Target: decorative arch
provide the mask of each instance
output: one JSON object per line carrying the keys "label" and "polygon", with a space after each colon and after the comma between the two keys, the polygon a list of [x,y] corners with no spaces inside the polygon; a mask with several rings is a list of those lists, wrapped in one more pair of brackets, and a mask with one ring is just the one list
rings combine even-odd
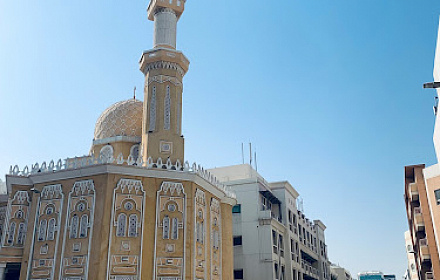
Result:
{"label": "decorative arch", "polygon": [[109,144],[107,145],[106,145],[101,148],[99,156],[101,161],[104,163],[109,163],[113,162],[114,158],[114,151],[113,147]]}

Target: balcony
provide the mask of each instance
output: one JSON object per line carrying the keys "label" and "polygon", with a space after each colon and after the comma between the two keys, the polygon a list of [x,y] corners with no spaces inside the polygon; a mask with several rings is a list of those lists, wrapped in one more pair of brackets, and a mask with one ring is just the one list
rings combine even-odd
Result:
{"label": "balcony", "polygon": [[419,199],[419,194],[418,190],[417,185],[416,183],[413,183],[409,184],[409,185],[411,200],[414,201],[418,201]]}
{"label": "balcony", "polygon": [[270,224],[272,219],[277,221],[281,223],[281,218],[276,215],[275,215],[273,211],[269,210],[260,210],[258,214],[258,218],[260,221],[260,225],[265,225]]}
{"label": "balcony", "polygon": [[422,262],[427,261],[429,261],[431,259],[427,242],[427,239],[421,239],[419,242],[420,257]]}
{"label": "balcony", "polygon": [[426,272],[425,275],[425,280],[434,280],[433,272]]}
{"label": "balcony", "polygon": [[307,275],[311,276],[317,279],[319,279],[319,274],[318,269],[314,267],[309,263],[303,260],[301,262],[301,266],[304,271]]}
{"label": "balcony", "polygon": [[414,210],[414,224],[417,231],[423,231],[425,228],[425,226],[423,218],[420,207],[415,207]]}

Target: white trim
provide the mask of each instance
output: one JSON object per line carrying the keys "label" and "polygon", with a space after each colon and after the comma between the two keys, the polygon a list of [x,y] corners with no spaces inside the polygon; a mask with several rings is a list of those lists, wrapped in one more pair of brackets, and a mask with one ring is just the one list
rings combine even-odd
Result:
{"label": "white trim", "polygon": [[[89,196],[93,197],[92,198],[92,205],[88,205],[89,210],[90,214],[89,221],[90,232],[88,236],[88,243],[87,258],[85,266],[84,280],[88,280],[88,273],[90,258],[91,247],[93,231],[94,222],[95,204],[95,189],[93,180],[84,180],[75,182],[69,193],[68,201],[67,206],[67,212],[65,222],[63,240],[62,244],[61,261],[59,276],[61,280],[63,275],[62,270],[64,266],[64,256],[66,245],[67,235],[71,212],[75,211],[71,209],[72,203],[71,205],[72,196],[75,191],[77,192],[77,197],[81,198]],[[82,193],[80,196],[78,193],[80,190]],[[93,194],[89,195],[92,190]],[[80,242],[81,246],[82,248],[82,242]],[[86,192],[86,194],[83,193]]]}
{"label": "white trim", "polygon": [[[183,193],[183,197],[178,197],[183,199],[183,211],[182,215],[183,235],[183,246],[182,269],[182,275],[176,276],[178,278],[185,280],[186,264],[186,245],[187,211],[186,194],[182,183],[173,182],[169,182],[163,181],[160,188],[157,192],[156,199],[156,209],[155,230],[154,237],[155,235],[154,248],[154,252],[153,280],[158,280],[161,278],[157,278],[156,272],[157,260],[157,254],[158,250],[157,245],[157,239],[159,232],[158,224],[160,216],[160,202],[161,192],[165,193],[167,197],[173,197],[174,192],[177,192],[178,195]],[[172,257],[172,259],[181,259],[178,257]]]}
{"label": "white trim", "polygon": [[55,244],[55,248],[52,258],[45,258],[45,260],[52,260],[53,264],[51,270],[50,278],[47,278],[53,280],[55,275],[55,270],[57,259],[58,259],[57,254],[59,245],[60,235],[61,221],[61,217],[63,209],[64,195],[62,191],[62,184],[57,184],[55,185],[48,185],[44,186],[40,194],[38,202],[38,209],[35,215],[34,231],[32,240],[31,251],[29,255],[28,274],[28,278],[31,277],[33,268],[32,265],[34,259],[35,245],[35,233],[40,220],[41,216],[47,215],[45,212],[41,214],[41,203],[44,201],[48,201],[59,200],[60,205],[58,210],[57,217],[57,222]]}
{"label": "white trim", "polygon": [[197,187],[194,197],[194,217],[193,240],[193,259],[192,257],[194,263],[192,268],[193,272],[193,280],[197,280],[196,273],[196,269],[198,265],[197,260],[198,253],[197,246],[197,217],[199,206],[202,210],[203,218],[203,224],[202,231],[203,237],[202,237],[204,249],[204,279],[207,279],[207,261],[208,263],[207,254],[208,249],[207,244],[207,235],[208,237],[207,231],[208,215],[206,209],[206,205],[205,192]]}
{"label": "white trim", "polygon": [[210,279],[213,279],[213,259],[214,261],[213,254],[213,245],[212,243],[214,238],[213,237],[212,229],[213,225],[212,223],[215,217],[217,219],[219,231],[218,234],[219,234],[218,238],[219,246],[218,253],[219,251],[219,274],[218,279],[222,280],[222,271],[223,267],[222,260],[222,249],[223,245],[222,236],[222,223],[221,208],[221,204],[219,200],[213,197],[212,199],[211,197],[210,208],[210,216],[211,244],[210,248],[211,256],[211,264],[210,262],[211,267],[210,272],[211,272]]}
{"label": "white trim", "polygon": [[127,142],[138,143],[142,141],[142,137],[140,136],[115,136],[113,137],[108,137],[106,138],[93,140],[93,145],[97,145],[113,143],[118,142]]}
{"label": "white trim", "polygon": [[[109,225],[110,225],[109,238],[109,242],[107,258],[107,266],[106,279],[110,279],[112,245],[114,227],[115,211],[116,206],[115,204],[117,195],[121,195],[125,196],[127,190],[131,197],[136,196],[141,198],[142,204],[142,208],[140,212],[140,218],[139,220],[141,224],[139,232],[141,233],[136,237],[130,237],[133,239],[140,238],[140,244],[141,248],[139,252],[139,255],[135,255],[135,257],[139,258],[137,268],[137,272],[136,279],[140,280],[142,273],[143,237],[145,205],[145,192],[141,181],[139,180],[122,178],[119,181],[113,191],[112,210],[111,219]],[[122,253],[122,249],[115,244],[115,251]],[[136,210],[138,209],[138,205],[136,205]],[[116,279],[118,278],[116,274]]]}

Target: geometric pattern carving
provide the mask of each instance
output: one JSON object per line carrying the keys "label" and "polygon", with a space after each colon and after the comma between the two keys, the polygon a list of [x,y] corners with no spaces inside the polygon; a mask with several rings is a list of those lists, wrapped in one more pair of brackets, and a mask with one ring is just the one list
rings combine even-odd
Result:
{"label": "geometric pattern carving", "polygon": [[88,280],[88,273],[91,245],[93,231],[93,227],[95,204],[95,190],[93,180],[76,181],[69,194],[67,209],[67,217],[65,223],[61,258],[62,262],[60,274],[64,279],[71,279],[67,277],[76,277],[79,279]]}
{"label": "geometric pattern carving", "polygon": [[155,75],[157,76],[153,76],[149,77],[148,82],[148,84],[151,84],[153,82],[161,83],[170,82],[176,86],[182,86],[182,83],[175,77],[164,75]]}
{"label": "geometric pattern carving", "polygon": [[195,210],[194,223],[195,227],[194,234],[194,279],[207,279],[207,269],[206,265],[207,261],[207,243],[206,220],[206,204],[205,193],[201,190],[197,188],[195,196]]}
{"label": "geometric pattern carving", "polygon": [[186,195],[182,184],[174,182],[163,182],[157,194],[155,238],[155,251],[153,279],[158,280],[166,279],[181,280],[185,279],[184,266],[186,242],[185,226],[186,220]]}
{"label": "geometric pattern carving", "polygon": [[3,229],[2,244],[6,247],[23,247],[26,234],[27,230],[30,201],[28,191],[17,191],[12,199],[9,199],[7,208],[6,219]]}
{"label": "geometric pattern carving", "polygon": [[105,110],[98,119],[95,126],[94,140],[118,136],[142,136],[142,128],[143,104],[140,100],[130,99],[128,100],[119,102],[114,104]]}
{"label": "geometric pattern carving", "polygon": [[211,230],[210,228],[211,234],[211,243],[210,241],[211,247],[211,280],[222,280],[222,260],[221,225],[221,209],[219,200],[212,198],[210,208]]}
{"label": "geometric pattern carving", "polygon": [[141,180],[125,179],[120,179],[114,191],[113,200],[109,241],[107,279],[116,280],[137,280],[141,279],[141,274],[143,227],[144,207],[145,194]]}
{"label": "geometric pattern carving", "polygon": [[36,235],[34,233],[33,242],[33,248],[29,257],[30,275],[28,275],[27,279],[54,279],[54,276],[56,264],[56,258],[59,247],[59,237],[64,196],[62,192],[62,186],[59,184],[53,185],[44,186],[40,194],[37,210],[36,218],[34,223]]}
{"label": "geometric pattern carving", "polygon": [[151,99],[149,105],[150,103],[150,109],[149,107],[150,112],[149,117],[149,131],[155,131],[156,127],[156,86],[153,86]]}
{"label": "geometric pattern carving", "polygon": [[170,90],[170,86],[167,86],[166,89],[166,93],[164,103],[164,128],[165,130],[169,130],[170,128],[171,108],[171,101]]}

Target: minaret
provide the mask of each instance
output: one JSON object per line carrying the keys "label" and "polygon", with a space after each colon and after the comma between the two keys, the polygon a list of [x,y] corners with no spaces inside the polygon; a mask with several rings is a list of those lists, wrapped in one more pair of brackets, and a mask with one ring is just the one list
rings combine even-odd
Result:
{"label": "minaret", "polygon": [[151,0],[148,9],[148,19],[154,21],[154,48],[144,52],[140,61],[140,69],[145,76],[143,122],[142,151],[144,161],[151,157],[155,163],[160,157],[165,164],[169,158],[174,165],[178,159],[183,165],[184,159],[184,139],[181,133],[182,111],[182,95],[183,87],[182,80],[188,69],[189,62],[182,52],[176,50],[176,35],[177,23],[184,10],[185,0]]}

